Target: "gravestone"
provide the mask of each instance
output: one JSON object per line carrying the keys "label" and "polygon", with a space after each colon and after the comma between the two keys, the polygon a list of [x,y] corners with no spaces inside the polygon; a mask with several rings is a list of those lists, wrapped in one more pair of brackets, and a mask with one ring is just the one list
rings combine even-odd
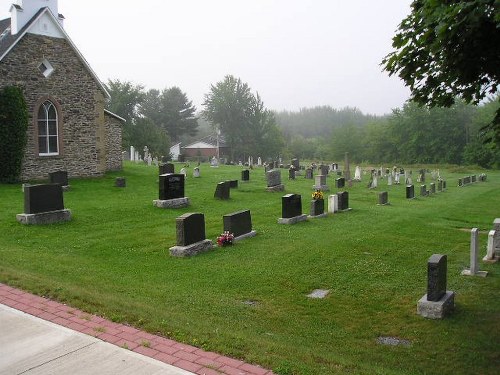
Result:
{"label": "gravestone", "polygon": [[179,173],[180,174],[184,175],[186,178],[187,174],[187,171],[185,167],[181,168],[181,169]]}
{"label": "gravestone", "polygon": [[356,166],[355,171],[355,175],[354,180],[357,181],[361,181],[361,168],[358,166]]}
{"label": "gravestone", "polygon": [[55,171],[57,172],[53,172],[49,173],[49,180],[51,184],[57,184],[63,187],[63,191],[67,191],[69,189],[68,172],[66,171]]}
{"label": "gravestone", "polygon": [[434,183],[430,183],[430,192],[431,194],[435,194],[436,192],[436,184]]}
{"label": "gravestone", "polygon": [[471,183],[475,183],[477,180],[477,176],[476,175],[472,175],[471,178]]}
{"label": "gravestone", "polygon": [[178,208],[187,207],[189,204],[189,198],[185,197],[185,176],[182,174],[164,174],[159,176],[159,199],[153,201],[154,206],[161,208]]}
{"label": "gravestone", "polygon": [[428,195],[428,192],[426,188],[426,185],[421,185],[420,188],[420,196],[423,196],[424,197]]}
{"label": "gravestone", "polygon": [[388,199],[388,192],[383,191],[385,192],[380,192],[378,196],[378,205],[387,205],[389,204]]}
{"label": "gravestone", "polygon": [[338,212],[338,195],[334,194],[335,195],[330,195],[328,199],[328,212],[334,214],[332,213]]}
{"label": "gravestone", "polygon": [[337,197],[338,195],[338,208],[339,212],[342,212],[351,210],[351,208],[349,208],[349,193],[346,191],[341,191],[343,192],[338,192]]}
{"label": "gravestone", "polygon": [[267,191],[272,191],[270,192],[279,191],[283,191],[285,186],[281,184],[281,171],[277,169],[276,169],[271,170],[266,172]]}
{"label": "gravestone", "polygon": [[313,176],[313,169],[311,168],[307,168],[305,171],[305,179],[311,179],[315,178]]}
{"label": "gravestone", "polygon": [[319,172],[320,170],[321,175],[327,176],[329,173],[329,167],[326,165],[321,164],[319,167]]}
{"label": "gravestone", "polygon": [[443,190],[443,180],[438,180],[438,186],[437,188],[438,192],[442,192]]}
{"label": "gravestone", "polygon": [[24,195],[24,213],[16,215],[16,220],[22,224],[31,225],[37,225],[50,224],[58,222],[62,222],[71,220],[71,211],[64,209],[63,194],[63,189],[61,185],[57,184],[41,184],[39,185],[35,185],[25,186]]}
{"label": "gravestone", "polygon": [[325,213],[324,206],[324,199],[312,199],[310,203],[310,212],[309,217],[312,218],[316,218],[324,217],[328,216]]}
{"label": "gravestone", "polygon": [[279,224],[294,224],[298,222],[303,221],[307,219],[307,215],[302,215],[302,210],[301,195],[297,194],[288,194],[282,197],[282,217],[278,221]]}
{"label": "gravestone", "polygon": [[300,170],[300,163],[298,158],[295,158],[291,160],[291,164],[294,168],[296,170]]}
{"label": "gravestone", "polygon": [[230,199],[230,184],[229,180],[224,182],[219,182],[216,187],[216,190],[214,194],[214,198],[217,198],[222,200],[226,200]]}
{"label": "gravestone", "polygon": [[160,165],[159,168],[159,175],[168,174],[174,174],[175,172],[175,168],[174,164],[170,163],[165,163],[167,164]]}
{"label": "gravestone", "polygon": [[495,263],[497,262],[499,258],[496,254],[495,252],[496,246],[496,241],[497,235],[495,230],[490,230],[488,234],[487,252],[485,257],[483,259],[484,262],[489,263]]}
{"label": "gravestone", "polygon": [[126,178],[124,177],[116,177],[115,180],[115,187],[119,187],[122,188],[126,187]]}
{"label": "gravestone", "polygon": [[393,178],[392,174],[388,174],[388,178],[387,182],[388,186],[392,186],[393,184]]}
{"label": "gravestone", "polygon": [[337,178],[336,181],[336,188],[341,189],[345,187],[345,178],[341,177],[342,178]]}
{"label": "gravestone", "polygon": [[414,189],[414,185],[407,185],[406,188],[406,198],[409,199],[413,199],[415,198]]}
{"label": "gravestone", "polygon": [[294,167],[292,167],[294,166],[290,167],[288,171],[289,171],[289,180],[295,180],[296,176],[296,171]]}
{"label": "gravestone", "polygon": [[330,191],[327,185],[326,184],[326,175],[316,175],[315,178],[315,184],[313,187],[314,190]]}
{"label": "gravestone", "polygon": [[464,179],[460,178],[458,180],[458,186],[461,187],[464,185],[463,180]]}
{"label": "gravestone", "polygon": [[243,182],[248,182],[250,179],[250,171],[248,170],[243,170],[241,173],[241,178]]}
{"label": "gravestone", "polygon": [[471,231],[470,250],[470,268],[462,271],[461,275],[466,276],[476,276],[487,277],[488,272],[479,270],[478,256],[479,248],[479,229],[474,227]]}
{"label": "gravestone", "polygon": [[463,178],[463,184],[465,185],[469,185],[471,182],[471,176],[466,176],[468,177]]}
{"label": "gravestone", "polygon": [[230,180],[228,181],[231,189],[239,188],[238,187],[238,180]]}
{"label": "gravestone", "polygon": [[256,231],[252,230],[252,224],[250,210],[243,210],[245,211],[240,211],[229,214],[223,216],[223,230],[233,234],[235,238],[234,237],[234,242],[244,238],[256,236]]}
{"label": "gravestone", "polygon": [[196,178],[200,178],[200,171],[199,167],[195,167],[193,170],[193,177]]}
{"label": "gravestone", "polygon": [[434,254],[429,258],[427,266],[428,273],[427,278],[427,293],[418,301],[417,308],[417,313],[425,318],[436,319],[441,319],[454,309],[454,297],[455,293],[451,291],[447,291],[447,255]]}
{"label": "gravestone", "polygon": [[447,183],[446,180],[441,181],[443,182],[443,191],[445,191],[447,187]]}
{"label": "gravestone", "polygon": [[176,246],[170,248],[170,255],[178,257],[183,257],[197,255],[198,253],[208,251],[214,247],[213,242],[205,238],[205,222],[204,215],[200,213],[187,213],[175,219],[176,221]]}

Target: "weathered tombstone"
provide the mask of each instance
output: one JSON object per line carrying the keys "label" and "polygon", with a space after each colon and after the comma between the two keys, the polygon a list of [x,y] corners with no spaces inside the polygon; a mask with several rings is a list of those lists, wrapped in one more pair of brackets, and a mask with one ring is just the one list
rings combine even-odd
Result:
{"label": "weathered tombstone", "polygon": [[460,178],[458,180],[458,186],[461,187],[464,185],[463,180],[464,179]]}
{"label": "weathered tombstone", "polygon": [[230,180],[228,181],[231,189],[239,188],[238,187],[238,180]]}
{"label": "weathered tombstone", "polygon": [[248,170],[243,170],[241,173],[241,178],[243,182],[248,182],[250,179],[250,171]]}
{"label": "weathered tombstone", "polygon": [[341,191],[343,192],[338,192],[337,197],[338,195],[338,211],[341,212],[352,210],[349,207],[349,193],[346,191]]}
{"label": "weathered tombstone", "polygon": [[212,158],[210,162],[211,167],[217,168],[218,166],[219,168],[219,162],[215,156],[213,157]]}
{"label": "weathered tombstone", "polygon": [[383,191],[385,192],[380,192],[378,196],[378,205],[387,205],[389,204],[388,199],[388,192]]}
{"label": "weathered tombstone", "polygon": [[291,164],[295,169],[296,170],[300,170],[300,163],[298,158],[295,158],[291,160]]}
{"label": "weathered tombstone", "polygon": [[427,293],[418,301],[417,308],[417,313],[425,318],[436,319],[441,319],[454,309],[454,297],[455,293],[451,291],[447,291],[447,255],[434,254],[429,258],[427,268],[428,272],[427,281]]}
{"label": "weathered tombstone", "polygon": [[438,186],[437,188],[438,192],[442,192],[443,190],[443,180],[438,180]]}
{"label": "weathered tombstone", "polygon": [[319,167],[319,168],[321,175],[327,176],[329,173],[329,167],[326,165],[321,164]]}
{"label": "weathered tombstone", "polygon": [[406,188],[406,198],[409,199],[413,199],[415,198],[414,189],[414,185],[407,185]]}
{"label": "weathered tombstone", "polygon": [[471,182],[473,183],[477,182],[477,176],[476,175],[472,175],[471,178]]}
{"label": "weathered tombstone", "polygon": [[421,185],[420,188],[420,196],[423,196],[424,197],[428,195],[428,192],[426,188],[426,185]]}
{"label": "weathered tombstone", "polygon": [[294,167],[293,166],[289,168],[289,180],[295,180],[296,176],[294,175],[296,175],[296,171]]}
{"label": "weathered tombstone", "polygon": [[126,187],[126,178],[124,177],[116,177],[115,180],[115,187],[119,187],[122,188]]}
{"label": "weathered tombstone", "polygon": [[245,211],[240,211],[229,214],[223,216],[223,230],[233,234],[235,236],[234,241],[237,241],[244,238],[256,236],[256,231],[252,230],[252,224],[250,210],[243,210]]}
{"label": "weathered tombstone", "polygon": [[55,171],[57,172],[53,172],[49,173],[49,180],[51,184],[57,184],[63,187],[63,191],[65,191],[69,189],[68,173],[67,171]]}
{"label": "weathered tombstone", "polygon": [[312,218],[316,218],[323,217],[327,216],[324,211],[325,211],[324,206],[324,199],[312,199],[310,203],[310,212],[309,217]]}
{"label": "weathered tombstone", "polygon": [[316,175],[315,178],[315,184],[313,187],[313,189],[317,190],[328,191],[330,190],[326,184],[326,175]]}
{"label": "weathered tombstone", "polygon": [[447,187],[447,183],[446,180],[442,180],[443,184],[443,191],[445,191]]}
{"label": "weathered tombstone", "polygon": [[64,208],[62,185],[57,184],[42,184],[38,185],[34,185],[26,186],[24,192],[24,213],[16,215],[16,220],[22,224],[31,225],[37,225],[50,224],[58,222],[62,222],[71,220],[71,212]]}
{"label": "weathered tombstone", "polygon": [[495,230],[490,230],[488,234],[487,252],[485,257],[483,259],[484,262],[489,263],[496,263],[500,257],[496,256],[495,250],[496,248],[495,243],[497,235]]}
{"label": "weathered tombstone", "polygon": [[305,179],[311,179],[315,178],[313,176],[313,169],[311,168],[307,168],[305,171]]}
{"label": "weathered tombstone", "polygon": [[182,174],[164,174],[159,176],[159,199],[153,201],[153,205],[160,208],[176,208],[187,207],[189,204],[189,198],[185,197],[185,191],[184,193],[185,183],[185,176]]}
{"label": "weathered tombstone", "polygon": [[436,192],[436,184],[432,182],[431,184],[430,182],[430,192],[431,194],[435,194]]}
{"label": "weathered tombstone", "polygon": [[330,195],[328,201],[328,212],[334,214],[332,213],[338,212],[338,195],[334,194],[335,195]]}
{"label": "weathered tombstone", "polygon": [[392,174],[388,174],[388,186],[392,186],[393,184],[393,178]]}
{"label": "weathered tombstone", "polygon": [[196,178],[200,178],[200,171],[199,167],[195,167],[193,170],[193,177]]}
{"label": "weathered tombstone", "polygon": [[303,221],[307,219],[307,215],[302,215],[302,210],[301,195],[295,194],[288,194],[282,197],[282,217],[278,221],[279,224],[294,224],[298,222]]}
{"label": "weathered tombstone", "polygon": [[463,178],[463,184],[465,185],[469,185],[471,182],[471,176],[466,176],[468,177]]}
{"label": "weathered tombstone", "polygon": [[462,271],[461,275],[468,276],[477,276],[486,277],[488,272],[479,270],[478,256],[479,246],[479,229],[474,227],[471,231],[470,255],[470,268]]}
{"label": "weathered tombstone", "polygon": [[361,168],[358,166],[356,166],[355,171],[355,175],[354,180],[357,181],[361,181]]}
{"label": "weathered tombstone", "polygon": [[274,170],[267,171],[266,174],[267,187],[267,191],[283,191],[285,186],[281,184],[281,171],[276,169],[272,169]]}
{"label": "weathered tombstone", "polygon": [[342,178],[337,178],[336,181],[336,188],[340,189],[345,187],[345,178],[341,177]]}
{"label": "weathered tombstone", "polygon": [[222,200],[226,200],[230,199],[230,184],[229,180],[224,182],[219,182],[216,187],[216,190],[214,194],[214,198],[217,198]]}
{"label": "weathered tombstone", "polygon": [[192,256],[202,252],[210,250],[214,247],[213,242],[205,238],[205,222],[204,215],[200,213],[187,213],[175,219],[176,221],[176,234],[177,242],[176,246],[170,248],[170,255],[180,257]]}

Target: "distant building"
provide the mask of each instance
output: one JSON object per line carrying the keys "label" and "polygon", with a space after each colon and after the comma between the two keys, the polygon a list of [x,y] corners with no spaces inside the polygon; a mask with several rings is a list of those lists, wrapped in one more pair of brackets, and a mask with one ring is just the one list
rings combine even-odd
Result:
{"label": "distant building", "polygon": [[48,173],[65,169],[71,177],[99,176],[110,170],[118,170],[122,168],[121,144],[123,119],[105,109],[105,100],[110,97],[105,87],[66,33],[63,27],[64,17],[58,13],[58,0],[24,0],[10,6],[11,17],[0,21],[0,89],[9,86],[17,86],[21,88],[26,100],[29,114],[28,141],[23,162],[21,176],[22,180],[47,178]]}
{"label": "distant building", "polygon": [[172,158],[173,161],[178,161],[179,156],[181,153],[181,143],[178,143],[170,147],[170,154]]}
{"label": "distant building", "polygon": [[200,140],[181,148],[181,153],[186,157],[202,157],[206,158],[217,157],[217,144],[219,149],[219,157],[227,157],[229,154],[229,149],[226,144],[223,137],[219,135],[219,139],[217,142],[217,135],[210,135]]}

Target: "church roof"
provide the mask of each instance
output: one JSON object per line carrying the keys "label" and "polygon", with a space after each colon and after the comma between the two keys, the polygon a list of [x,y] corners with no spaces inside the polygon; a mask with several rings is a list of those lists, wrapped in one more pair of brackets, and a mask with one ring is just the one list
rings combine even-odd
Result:
{"label": "church roof", "polygon": [[35,22],[45,13],[50,16],[56,26],[73,49],[77,55],[89,72],[91,74],[106,97],[110,97],[110,96],[102,82],[99,79],[86,60],[69,37],[68,35],[56,19],[48,7],[45,7],[40,9],[20,31],[16,35],[12,35],[10,31],[11,23],[11,19],[9,18],[0,21],[0,63],[4,58],[25,35],[33,24]]}

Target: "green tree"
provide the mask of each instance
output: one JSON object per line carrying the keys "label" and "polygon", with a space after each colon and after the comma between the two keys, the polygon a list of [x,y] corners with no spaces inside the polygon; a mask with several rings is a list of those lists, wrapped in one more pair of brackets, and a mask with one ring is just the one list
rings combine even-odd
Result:
{"label": "green tree", "polygon": [[[382,62],[384,68],[390,75],[397,74],[411,90],[413,100],[423,105],[449,107],[454,103],[456,97],[461,97],[468,103],[478,103],[485,98],[496,93],[500,84],[500,12],[498,0],[414,0],[411,6],[411,13],[401,23],[393,40],[394,51],[387,55]],[[496,139],[500,142],[500,110],[497,110],[495,118],[490,127],[495,131]]]}
{"label": "green tree", "polygon": [[18,181],[21,173],[22,162],[27,141],[28,115],[27,106],[21,89],[17,87],[5,87],[0,93],[0,181],[11,183]]}
{"label": "green tree", "polygon": [[154,89],[150,90],[146,93],[143,101],[140,107],[140,111],[143,116],[148,118],[158,126],[163,128],[169,135],[172,141],[177,142],[184,135],[194,136],[197,132],[198,123],[196,115],[196,107],[188,99],[186,94],[181,91],[178,87],[171,87],[160,92]]}
{"label": "green tree", "polygon": [[159,156],[168,156],[170,152],[170,146],[171,142],[169,137],[165,131],[154,124],[153,122],[146,118],[137,118],[131,128],[131,137],[133,140],[133,145],[139,150],[143,150],[144,146],[148,146],[149,151],[154,155]]}
{"label": "green tree", "polygon": [[251,151],[249,145],[256,145],[265,133],[265,129],[272,125],[273,119],[270,113],[265,110],[263,104],[258,96],[253,95],[248,84],[242,82],[241,79],[228,75],[223,80],[210,87],[210,92],[205,95],[205,99],[203,104],[204,108],[202,115],[215,128],[221,131],[231,151],[231,158],[235,160],[235,155],[242,156]]}

